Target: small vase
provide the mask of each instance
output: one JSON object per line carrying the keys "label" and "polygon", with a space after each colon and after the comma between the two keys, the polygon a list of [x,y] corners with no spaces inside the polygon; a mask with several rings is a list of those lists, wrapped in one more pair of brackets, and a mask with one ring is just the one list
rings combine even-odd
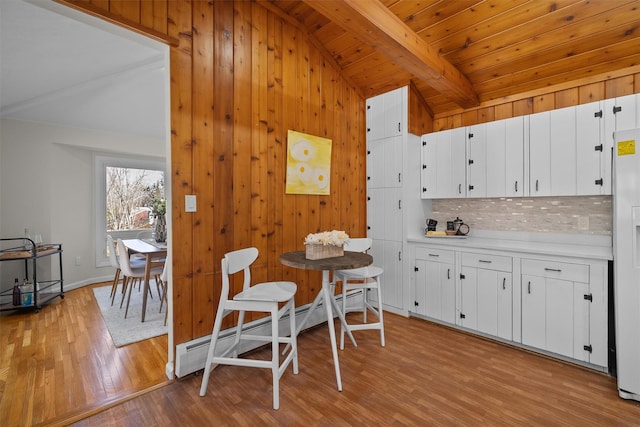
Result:
{"label": "small vase", "polygon": [[163,215],[158,215],[155,217],[154,232],[154,237],[157,242],[165,242],[167,233],[166,230],[166,217]]}

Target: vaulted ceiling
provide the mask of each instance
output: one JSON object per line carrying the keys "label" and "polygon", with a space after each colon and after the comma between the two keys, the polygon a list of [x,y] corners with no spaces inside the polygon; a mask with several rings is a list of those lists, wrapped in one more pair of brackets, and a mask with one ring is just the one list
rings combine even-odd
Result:
{"label": "vaulted ceiling", "polygon": [[412,0],[321,0],[288,1],[258,0],[267,7],[280,10],[309,31],[336,61],[346,75],[368,97],[413,82],[435,115],[462,108],[591,76],[610,73],[640,64],[640,0]]}

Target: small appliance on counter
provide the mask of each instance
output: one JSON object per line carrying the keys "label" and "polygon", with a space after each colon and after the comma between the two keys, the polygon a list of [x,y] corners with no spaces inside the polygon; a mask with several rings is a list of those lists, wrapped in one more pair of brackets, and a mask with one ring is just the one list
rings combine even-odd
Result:
{"label": "small appliance on counter", "polygon": [[425,235],[429,237],[466,237],[468,234],[470,229],[468,225],[463,222],[458,216],[455,220],[451,220],[446,222],[446,229],[443,231],[437,231],[436,228],[438,220],[432,219],[427,219],[427,227],[425,230]]}

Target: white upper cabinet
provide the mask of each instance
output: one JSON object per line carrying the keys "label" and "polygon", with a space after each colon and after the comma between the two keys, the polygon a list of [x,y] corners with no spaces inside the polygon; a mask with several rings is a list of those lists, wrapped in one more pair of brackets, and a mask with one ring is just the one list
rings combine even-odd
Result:
{"label": "white upper cabinet", "polygon": [[467,179],[468,183],[467,190],[467,197],[486,197],[487,152],[487,124],[480,124],[478,125],[470,126],[466,128],[467,144]]}
{"label": "white upper cabinet", "polygon": [[422,148],[421,195],[422,199],[443,198],[455,198],[466,197],[466,149],[465,128],[458,128],[422,135]]}
{"label": "white upper cabinet", "polygon": [[576,107],[569,107],[550,111],[550,173],[551,195],[556,196],[569,196],[576,195]]}
{"label": "white upper cabinet", "polygon": [[529,154],[530,168],[529,195],[534,196],[567,196],[576,194],[576,123],[575,106],[546,112],[537,113],[530,116],[530,129]]}
{"label": "white upper cabinet", "polygon": [[437,164],[438,147],[437,142],[439,138],[439,133],[424,134],[422,138],[421,161],[421,198],[428,199],[437,198]]}
{"label": "white upper cabinet", "polygon": [[640,93],[617,98],[548,111],[539,113],[423,135],[422,166],[422,198],[489,197],[611,195],[613,132],[640,127]]}
{"label": "white upper cabinet", "polygon": [[486,197],[515,197],[524,195],[524,116],[486,123]]}
{"label": "white upper cabinet", "polygon": [[529,195],[534,196],[548,196],[551,192],[550,178],[551,174],[550,166],[551,168],[550,158],[551,154],[550,127],[550,111],[533,114],[530,117],[530,134],[529,157],[530,180],[529,181]]}
{"label": "white upper cabinet", "polygon": [[576,149],[577,171],[577,188],[576,195],[590,195],[611,194],[611,169],[609,164],[611,160],[611,146],[604,141],[603,134],[603,107],[601,102],[594,102],[576,106],[576,135],[577,145]]}
{"label": "white upper cabinet", "polygon": [[403,130],[402,109],[402,91],[396,90],[367,99],[366,107],[367,109],[367,141],[402,135]]}

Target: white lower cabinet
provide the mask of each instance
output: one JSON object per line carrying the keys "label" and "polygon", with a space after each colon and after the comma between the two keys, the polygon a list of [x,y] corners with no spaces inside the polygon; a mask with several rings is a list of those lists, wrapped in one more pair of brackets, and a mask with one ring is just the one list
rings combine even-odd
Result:
{"label": "white lower cabinet", "polygon": [[608,366],[608,261],[590,260],[558,256],[534,255],[512,252],[479,250],[471,252],[462,248],[433,246],[415,246],[414,270],[415,274],[415,304],[414,313],[531,348],[605,368]]}
{"label": "white lower cabinet", "polygon": [[461,264],[460,281],[461,293],[459,325],[511,341],[513,336],[512,329],[513,325],[512,292],[512,257],[464,252],[461,255]]}
{"label": "white lower cabinet", "polygon": [[594,308],[594,298],[603,302],[605,288],[597,283],[599,278],[594,277],[593,283],[589,264],[579,264],[544,260],[522,259],[522,340],[523,344],[575,359],[606,366],[606,334],[601,333],[601,326],[594,324],[592,332],[591,321],[592,310],[595,318],[602,319],[603,315],[596,311],[606,309],[606,305]]}
{"label": "white lower cabinet", "polygon": [[456,305],[454,255],[453,251],[433,249],[416,247],[415,264],[415,312],[428,317],[450,323],[455,323]]}

